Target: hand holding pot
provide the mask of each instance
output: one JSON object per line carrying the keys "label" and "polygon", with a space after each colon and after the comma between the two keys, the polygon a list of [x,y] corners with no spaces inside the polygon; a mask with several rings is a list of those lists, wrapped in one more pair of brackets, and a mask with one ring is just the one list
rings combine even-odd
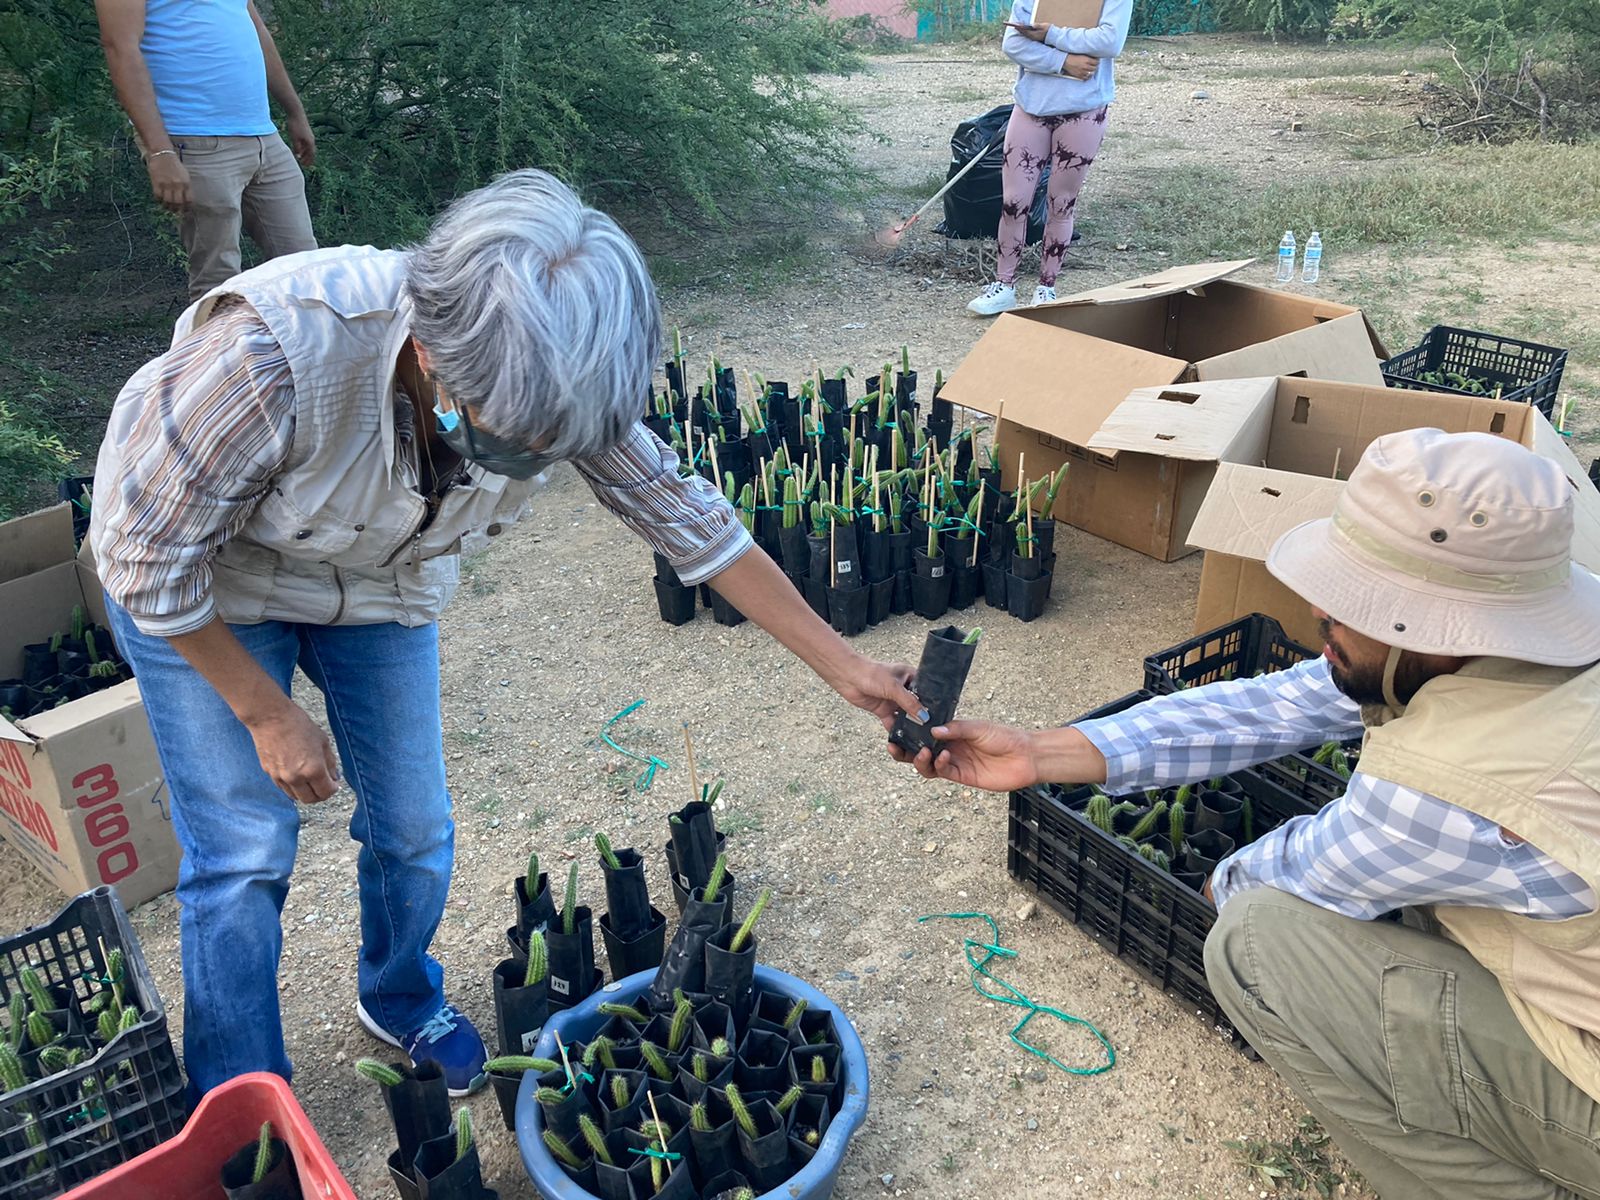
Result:
{"label": "hand holding pot", "polygon": [[915,674],[909,665],[901,663],[889,664],[854,655],[839,674],[825,677],[830,686],[851,704],[875,715],[887,730],[893,727],[896,713],[900,711],[916,712],[923,706],[908,686]]}
{"label": "hand holding pot", "polygon": [[926,747],[913,758],[891,742],[889,749],[891,756],[902,762],[909,762],[926,779],[942,779],[992,791],[1010,791],[1030,786],[1039,781],[1031,734],[1018,728],[988,721],[953,721],[932,731],[934,737],[945,744],[936,759]]}

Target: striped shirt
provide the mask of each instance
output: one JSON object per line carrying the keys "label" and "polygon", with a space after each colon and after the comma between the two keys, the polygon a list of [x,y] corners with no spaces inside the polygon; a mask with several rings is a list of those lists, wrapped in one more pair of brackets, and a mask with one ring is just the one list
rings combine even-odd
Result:
{"label": "striped shirt", "polygon": [[[288,461],[294,442],[295,398],[288,360],[265,324],[247,305],[224,300],[213,319],[132,377],[112,415],[106,440],[120,447],[122,468],[117,478],[96,480],[97,567],[106,593],[134,616],[142,632],[171,637],[196,630],[213,620],[211,560],[218,548],[241,531]],[[731,566],[754,543],[720,493],[705,479],[678,475],[678,457],[640,424],[608,453],[572,463],[603,505],[671,562],[686,585],[700,583]],[[412,454],[411,401],[396,391],[400,455]]]}
{"label": "striped shirt", "polygon": [[[1355,770],[1343,797],[1312,815],[1296,817],[1225,859],[1212,877],[1213,896],[1219,907],[1238,892],[1254,887],[1272,887],[1357,919],[1372,919],[1402,906],[1432,904],[1490,907],[1540,919],[1560,919],[1594,912],[1598,897],[1582,879],[1531,845],[1506,836],[1497,824],[1430,795]],[[1363,729],[1359,707],[1335,686],[1327,661],[1319,657],[1278,673],[1213,684],[1156,698],[1126,711],[1077,726],[1107,758],[1106,790],[1114,795],[1212,778],[1329,741],[1359,737]]]}

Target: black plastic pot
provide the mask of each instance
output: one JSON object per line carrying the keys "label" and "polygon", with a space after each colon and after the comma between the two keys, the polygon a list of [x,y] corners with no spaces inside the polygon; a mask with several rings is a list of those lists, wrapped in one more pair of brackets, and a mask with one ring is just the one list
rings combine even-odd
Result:
{"label": "black plastic pot", "polygon": [[948,610],[950,591],[950,577],[946,574],[943,554],[930,558],[922,549],[913,552],[914,573],[911,580],[914,611],[923,618],[932,620],[940,617]]}
{"label": "black plastic pot", "polygon": [[271,1139],[271,1156],[269,1168],[260,1182],[252,1182],[258,1150],[257,1143],[253,1140],[238,1150],[225,1161],[220,1173],[221,1186],[231,1200],[300,1200],[302,1194],[293,1157],[284,1141],[275,1137]]}
{"label": "black plastic pot", "polygon": [[[602,1072],[596,1086],[597,1119],[602,1129],[608,1133],[620,1131],[638,1123],[646,1109],[647,1099],[646,1075],[642,1070],[615,1069]],[[623,1105],[616,1105],[612,1093],[615,1079],[621,1079],[626,1083],[628,1098]]]}
{"label": "black plastic pot", "polygon": [[1218,830],[1232,838],[1237,838],[1242,827],[1243,807],[1243,796],[1207,789],[1199,792],[1196,819],[1197,836],[1200,831]]}
{"label": "black plastic pot", "polygon": [[48,642],[28,644],[23,647],[23,666],[22,679],[27,686],[36,688],[47,680],[58,674],[59,666],[57,653]]}
{"label": "black plastic pot", "polygon": [[736,1125],[740,1157],[745,1171],[758,1195],[780,1187],[789,1176],[787,1127],[770,1101],[763,1100],[747,1105],[759,1132],[753,1139],[740,1127]]}
{"label": "black plastic pot", "polygon": [[666,1008],[672,1001],[674,991],[705,992],[705,944],[729,922],[729,907],[726,901],[727,893],[720,893],[717,901],[710,904],[694,897],[700,893],[697,888],[684,906],[681,920],[666,951],[660,968],[648,992],[651,1004],[658,1009]]}
{"label": "black plastic pot", "polygon": [[424,1142],[419,1149],[414,1163],[413,1174],[424,1200],[497,1200],[497,1193],[485,1187],[482,1181],[480,1161],[476,1142],[469,1146],[466,1152],[458,1157],[456,1137],[453,1133]]}
{"label": "black plastic pot", "polygon": [[691,1125],[690,1138],[696,1164],[703,1178],[710,1179],[718,1178],[739,1167],[740,1161],[735,1122],[723,1092],[719,1089],[708,1091],[705,1096],[708,1118],[712,1128],[708,1131],[696,1130]]}
{"label": "black plastic pot", "polygon": [[[560,1104],[547,1104],[539,1102],[544,1125],[570,1144],[577,1146],[582,1141],[578,1121],[579,1116],[592,1111],[587,1094],[580,1080],[578,1087],[564,1093],[564,1098]],[[539,1087],[562,1091],[567,1087],[568,1080],[564,1071],[556,1071],[540,1076],[538,1080]],[[574,1072],[579,1069],[574,1063]]]}
{"label": "black plastic pot", "polygon": [[892,613],[896,582],[893,576],[868,585],[867,622],[869,626],[876,626],[889,617]]}
{"label": "black plastic pot", "polygon": [[410,1166],[423,1142],[449,1134],[452,1127],[446,1081],[438,1062],[427,1060],[414,1067],[400,1063],[388,1064],[403,1077],[401,1083],[380,1090],[395,1131],[398,1158],[409,1178]]}
{"label": "black plastic pot", "polygon": [[523,986],[527,965],[508,958],[498,963],[493,972],[493,987],[499,1050],[502,1055],[530,1055],[550,1011],[548,979],[530,986]]}
{"label": "black plastic pot", "polygon": [[1021,577],[1013,573],[1006,573],[1007,611],[1013,616],[1024,621],[1032,621],[1043,613],[1051,578],[1047,573],[1031,579]]}
{"label": "black plastic pot", "polygon": [[1187,863],[1193,870],[1201,872],[1208,876],[1214,872],[1220,861],[1232,854],[1237,848],[1235,839],[1222,832],[1220,828],[1207,827],[1186,838],[1185,846]]}
{"label": "black plastic pot", "polygon": [[486,1072],[500,1109],[504,1125],[507,1130],[513,1130],[515,1126],[515,1111],[522,1078],[522,1072],[499,1072],[490,1070]]}
{"label": "black plastic pot", "polygon": [[711,608],[714,620],[717,624],[730,627],[738,626],[746,621],[745,616],[713,588],[711,592]]}
{"label": "black plastic pot", "polygon": [[886,533],[874,530],[869,522],[864,521],[857,526],[857,538],[860,550],[863,574],[866,582],[870,584],[890,578],[892,571]]}
{"label": "black plastic pot", "polygon": [[871,589],[865,586],[857,586],[852,588],[830,587],[826,589],[828,601],[830,625],[843,636],[857,636],[867,628]]}
{"label": "black plastic pot", "polygon": [[1010,557],[1009,573],[1022,579],[1029,580],[1037,579],[1042,574],[1043,564],[1041,559],[1038,555],[1024,556],[1013,552]]}
{"label": "black plastic pot", "polygon": [[1131,833],[1132,829],[1151,812],[1151,804],[1142,804],[1131,811],[1114,813],[1112,818],[1113,828],[1113,833],[1118,836],[1125,836]]}
{"label": "black plastic pot", "polygon": [[708,804],[695,799],[669,816],[668,826],[671,839],[670,867],[674,876],[686,892],[705,885],[709,880],[720,850],[721,839],[716,828],[713,811]]}
{"label": "black plastic pot", "polygon": [[706,966],[705,990],[730,1008],[737,1026],[744,1027],[752,1010],[755,963],[758,938],[751,934],[745,946],[738,951],[731,950],[730,945],[738,930],[731,923],[707,940],[705,948]]}
{"label": "black plastic pot", "polygon": [[[972,565],[965,556],[967,552],[962,550],[961,557],[949,560],[947,565],[951,583],[950,592],[950,607],[957,610],[966,610],[974,604],[982,584],[982,571],[980,566]],[[970,545],[970,541],[957,545]]]}
{"label": "black plastic pot", "polygon": [[976,644],[965,644],[966,632],[952,625],[928,631],[912,688],[930,714],[927,723],[919,723],[898,712],[889,739],[912,756],[927,747],[936,755],[940,748],[929,732],[933,727],[945,724],[953,717],[976,651]]}
{"label": "black plastic pot", "polygon": [[609,923],[615,935],[626,940],[636,937],[664,918],[651,905],[643,858],[633,848],[625,848],[612,851],[619,864],[616,868],[607,866],[603,858],[600,863],[606,892]]}
{"label": "black plastic pot", "polygon": [[914,548],[913,535],[908,529],[899,533],[887,532],[882,535],[888,558],[888,567],[890,571],[896,573],[913,570],[912,557]]}
{"label": "black plastic pot", "polygon": [[732,1200],[744,1190],[750,1188],[750,1182],[746,1176],[737,1171],[727,1171],[709,1179],[706,1184],[703,1193],[707,1200]]}
{"label": "black plastic pot", "polygon": [[807,541],[806,527],[803,523],[792,526],[780,526],[779,533],[780,548],[785,571],[792,576],[809,574],[810,562],[810,550]]}
{"label": "black plastic pot", "polygon": [[518,876],[513,883],[518,907],[518,917],[516,929],[522,940],[522,951],[525,956],[526,937],[529,932],[536,930],[543,931],[556,916],[549,886],[548,873],[541,872],[535,882],[535,894],[529,898],[527,876]]}
{"label": "black plastic pot", "polygon": [[824,621],[830,621],[827,596],[827,583],[823,577],[808,577],[804,581],[803,594],[808,604],[817,615]]}
{"label": "black plastic pot", "polygon": [[984,558],[980,563],[982,588],[985,601],[989,607],[1005,611],[1007,602],[1006,589],[1006,580],[1007,574],[1002,564]]}
{"label": "black plastic pot", "polygon": [[[837,1095],[842,1076],[840,1069],[841,1048],[837,1044],[797,1047],[792,1054],[795,1079],[808,1095],[830,1100]],[[820,1083],[813,1080],[813,1063],[819,1059],[824,1065],[826,1079]]]}
{"label": "black plastic pot", "polygon": [[587,906],[579,906],[575,915],[573,934],[564,933],[562,918],[552,921],[546,932],[549,963],[548,982],[549,1006],[552,1011],[573,1007],[601,986],[603,979],[594,962],[593,926],[591,909]]}
{"label": "black plastic pot", "polygon": [[[679,1067],[677,1085],[685,1098],[691,1104],[699,1102],[710,1088],[721,1089],[734,1079],[735,1061],[733,1057],[712,1055],[708,1050],[692,1049],[684,1058]],[[706,1062],[707,1080],[701,1080],[694,1072],[695,1061],[702,1056]]]}
{"label": "black plastic pot", "polygon": [[692,620],[695,614],[696,604],[695,589],[691,587],[673,586],[656,577],[652,580],[658,604],[658,610],[662,620],[674,626],[680,626]]}
{"label": "black plastic pot", "polygon": [[0,709],[8,710],[14,717],[20,718],[32,715],[36,699],[32,689],[19,678],[0,681]]}
{"label": "black plastic pot", "polygon": [[914,601],[912,585],[912,571],[900,571],[893,576],[894,588],[891,604],[891,614],[900,615],[912,612]]}
{"label": "black plastic pot", "polygon": [[790,1058],[792,1048],[786,1035],[763,1030],[753,1029],[746,1032],[738,1047],[735,1076],[741,1091],[748,1094],[785,1091],[793,1081],[793,1068]]}
{"label": "black plastic pot", "polygon": [[622,939],[610,926],[611,913],[602,914],[598,921],[613,979],[624,979],[637,972],[658,967],[663,960],[667,924],[665,915],[652,906],[650,910],[652,922],[645,930],[631,939]]}

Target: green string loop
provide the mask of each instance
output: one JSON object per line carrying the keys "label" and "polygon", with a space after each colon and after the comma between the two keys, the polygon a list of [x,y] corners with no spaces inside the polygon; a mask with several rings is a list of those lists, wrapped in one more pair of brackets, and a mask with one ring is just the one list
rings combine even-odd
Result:
{"label": "green string loop", "polygon": [[[1051,1006],[1037,1004],[1017,989],[989,973],[988,964],[996,958],[1015,959],[1018,952],[1003,945],[999,926],[989,914],[981,912],[930,914],[918,918],[919,924],[938,919],[986,921],[992,933],[992,941],[987,942],[971,937],[964,938],[964,953],[970,968],[970,982],[978,995],[998,1003],[1026,1009],[1026,1013],[1009,1032],[1010,1040],[1031,1054],[1072,1075],[1091,1076],[1109,1071],[1116,1063],[1114,1046],[1093,1023]],[[1055,1018],[1068,1025],[1078,1025],[1088,1029],[1104,1049],[1106,1060],[1104,1064],[1086,1068],[1071,1067],[1019,1036],[1031,1020],[1040,1014]],[[979,981],[980,977],[1003,990],[1004,994],[988,990]],[[974,951],[983,951],[981,960],[974,957]]]}
{"label": "green string loop", "polygon": [[642,1149],[636,1148],[630,1148],[630,1153],[632,1154],[668,1162],[679,1162],[683,1156],[679,1153],[662,1151],[651,1147]]}
{"label": "green string loop", "polygon": [[647,764],[646,768],[634,780],[635,791],[643,792],[648,791],[654,780],[657,771],[670,769],[669,764],[655,755],[641,755],[622,746],[612,739],[609,732],[612,726],[642,707],[647,701],[640,699],[621,710],[606,721],[602,727],[601,739],[607,746],[628,758]]}

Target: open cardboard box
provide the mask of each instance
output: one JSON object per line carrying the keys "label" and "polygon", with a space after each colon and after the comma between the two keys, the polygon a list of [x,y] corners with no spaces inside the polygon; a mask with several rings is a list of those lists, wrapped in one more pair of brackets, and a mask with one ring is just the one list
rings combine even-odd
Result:
{"label": "open cardboard box", "polygon": [[1437,428],[1449,432],[1484,432],[1506,437],[1557,463],[1574,486],[1576,504],[1573,558],[1591,570],[1600,571],[1600,494],[1562,438],[1539,411],[1525,404],[1482,398],[1285,378],[1273,382],[1271,399],[1258,426],[1265,435],[1265,447],[1253,461],[1221,464],[1188,536],[1205,553],[1194,621],[1197,634],[1257,611],[1277,618],[1291,638],[1309,647],[1321,644],[1308,604],[1269,575],[1263,562],[1278,537],[1301,523],[1330,515],[1345,483],[1333,475],[1347,476],[1371,442],[1386,434],[1414,428]]}
{"label": "open cardboard box", "polygon": [[[0,716],[0,834],[69,896],[103,884],[113,884],[128,907],[173,889],[180,855],[171,824],[163,776],[136,682],[130,680],[14,724]],[[99,581],[90,567],[75,556],[70,505],[63,504],[0,524],[0,679],[20,675],[25,644],[43,641],[70,625],[73,608],[81,606],[95,623],[105,624],[106,612]]]}
{"label": "open cardboard box", "polygon": [[[1230,280],[1250,260],[1185,266],[998,317],[946,382],[940,397],[995,416],[1005,407],[997,433],[1004,486],[1015,487],[1019,457],[1030,479],[1073,463],[1053,515],[1077,527],[1165,561],[1189,554],[1189,527],[1220,461],[1228,461],[1232,431],[1216,431],[1217,455],[1207,458],[1096,450],[1093,445],[1103,424],[1133,391],[1181,383],[1290,375],[1382,386],[1379,362],[1388,355],[1357,308]],[[1248,405],[1235,405],[1228,419],[1244,421]]]}

